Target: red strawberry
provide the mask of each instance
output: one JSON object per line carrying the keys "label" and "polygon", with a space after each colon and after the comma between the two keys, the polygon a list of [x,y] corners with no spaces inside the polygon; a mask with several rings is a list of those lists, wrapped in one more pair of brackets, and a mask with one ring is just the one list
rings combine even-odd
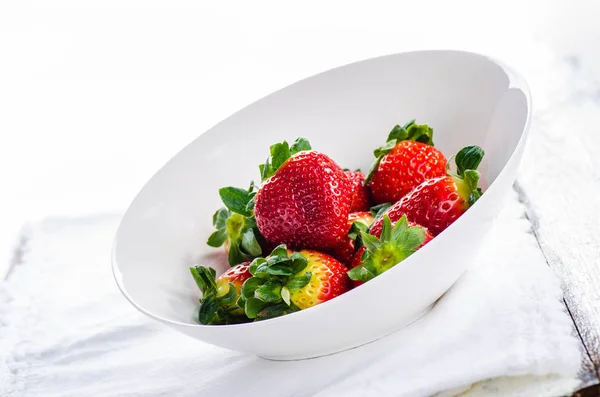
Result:
{"label": "red strawberry", "polygon": [[364,183],[365,179],[365,175],[359,171],[346,171],[345,173],[348,177],[353,185],[353,196],[351,205],[350,212],[354,212],[369,211],[372,204],[371,194],[369,189]]}
{"label": "red strawberry", "polygon": [[201,266],[191,267],[190,271],[195,281],[202,293],[202,297],[200,300],[200,308],[198,317],[201,324],[229,324],[249,321],[245,315],[243,307],[238,305],[238,300],[241,295],[242,284],[253,275],[249,271],[250,262],[245,262],[229,269],[218,278],[216,280],[216,271],[212,268],[208,268]]}
{"label": "red strawberry", "polygon": [[311,273],[312,277],[309,283],[305,287],[298,289],[290,290],[290,301],[300,309],[302,310],[324,302],[336,297],[348,291],[351,287],[350,280],[346,274],[347,268],[341,263],[330,256],[320,252],[312,250],[303,250],[298,252],[308,260],[307,267],[302,271]]}
{"label": "red strawberry", "polygon": [[371,234],[361,232],[361,240],[364,245],[358,250],[352,260],[351,269],[348,273],[349,277],[354,281],[354,285],[357,286],[381,274],[402,261],[415,252],[431,240],[432,236],[424,228],[414,224],[410,224],[405,216],[399,219],[393,227],[387,214],[383,216],[383,227],[381,231],[381,237],[379,238]]}
{"label": "red strawberry", "polygon": [[[335,247],[329,251],[330,254],[344,264],[349,265],[352,258],[355,252],[355,240],[357,237],[359,231],[367,231],[369,227],[373,222],[374,218],[370,212],[354,212],[349,214],[348,223],[350,226],[350,230],[347,236]],[[354,225],[355,222],[359,222],[363,225]]]}
{"label": "red strawberry", "polygon": [[266,258],[255,258],[250,267],[250,271],[254,276],[245,282],[242,288],[242,298],[245,302],[245,311],[248,318],[260,320],[279,316],[292,312],[309,308],[338,296],[351,289],[352,285],[345,266],[329,255],[313,250],[302,250],[298,252],[290,252],[285,245],[280,245]]}
{"label": "red strawberry", "polygon": [[446,160],[444,156],[438,149],[434,148],[432,138],[433,131],[428,125],[416,125],[413,120],[403,127],[397,126],[390,132],[386,145],[375,150],[376,159],[366,179],[366,183],[370,187],[375,203],[395,203],[416,186],[428,179],[445,175]]}
{"label": "red strawberry", "polygon": [[324,154],[311,150],[307,140],[299,139],[290,148],[286,142],[270,146],[271,157],[261,168],[262,177],[264,182],[256,194],[254,212],[258,228],[266,239],[275,244],[286,244],[295,248],[308,248],[325,249],[335,247],[346,235],[349,228],[347,221],[352,197],[351,184],[344,172],[334,161]]}
{"label": "red strawberry", "polygon": [[[455,221],[480,197],[483,192],[477,187],[480,175],[476,170],[484,155],[484,151],[479,146],[469,146],[462,149],[456,156],[457,174],[450,174],[425,181],[414,189],[401,200],[388,209],[386,213],[393,222],[405,215],[412,221],[425,227],[435,235],[439,234]],[[382,220],[378,219],[372,226],[371,233],[375,233],[382,228]]]}

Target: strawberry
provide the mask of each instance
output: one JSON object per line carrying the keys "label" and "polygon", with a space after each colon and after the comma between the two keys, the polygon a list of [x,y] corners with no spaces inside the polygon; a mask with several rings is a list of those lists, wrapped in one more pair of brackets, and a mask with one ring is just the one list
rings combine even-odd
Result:
{"label": "strawberry", "polygon": [[246,315],[251,319],[260,320],[279,316],[300,310],[304,310],[336,297],[348,291],[352,286],[351,282],[347,275],[345,266],[329,255],[313,250],[302,250],[298,252],[290,252],[285,245],[280,245],[266,258],[256,258],[249,267],[253,276],[244,282],[242,289],[242,298]]}
{"label": "strawberry", "polygon": [[219,190],[219,194],[225,206],[219,209],[213,216],[213,224],[217,230],[209,236],[207,244],[213,247],[219,247],[224,245],[227,252],[230,266],[234,266],[244,261],[253,259],[273,248],[260,233],[253,213],[255,190],[254,184],[252,181],[248,190],[232,187],[224,187]]}
{"label": "strawberry", "polygon": [[201,266],[191,267],[190,271],[197,285],[201,291],[202,295],[198,317],[200,323],[205,325],[212,324],[231,324],[249,321],[244,312],[244,309],[237,304],[240,297],[243,283],[253,275],[249,272],[250,262],[244,262],[229,269],[218,278],[216,278],[216,271],[212,268],[208,268]]}
{"label": "strawberry", "polygon": [[270,149],[271,156],[260,168],[263,182],[254,199],[255,203],[254,213],[259,231],[269,241],[274,244],[285,244],[295,248],[327,249],[336,246],[347,234],[349,227],[347,222],[352,196],[351,184],[344,172],[334,161],[324,154],[310,150],[310,144],[300,137],[290,148],[286,142],[273,145]]}
{"label": "strawberry", "polygon": [[370,212],[366,212],[354,212],[349,214],[348,223],[350,226],[350,230],[347,236],[335,247],[328,251],[329,254],[344,264],[349,265],[352,258],[355,252],[355,241],[358,236],[360,231],[367,231],[369,227],[373,222],[374,218]]}
{"label": "strawberry", "polygon": [[438,149],[434,148],[432,139],[433,131],[428,125],[416,125],[413,120],[403,127],[396,125],[389,134],[386,144],[373,152],[376,158],[365,181],[370,188],[375,202],[380,203],[395,203],[416,186],[428,179],[445,175],[446,158]]}
{"label": "strawberry", "polygon": [[353,196],[350,209],[350,212],[356,212],[369,211],[372,203],[371,194],[369,188],[364,184],[365,176],[362,172],[358,171],[345,171],[346,176],[347,176],[353,185]]}
{"label": "strawberry", "polygon": [[[410,221],[420,224],[436,235],[442,232],[475,203],[482,193],[478,185],[480,174],[476,169],[484,156],[484,152],[479,146],[467,146],[457,153],[455,159],[457,170],[456,174],[448,173],[442,176],[425,181],[415,188],[408,194],[388,209],[386,213],[393,222],[406,215]],[[371,227],[371,233],[375,235],[382,226],[382,219],[377,219]]]}
{"label": "strawberry", "polygon": [[310,282],[304,287],[298,289],[290,290],[290,301],[300,309],[303,310],[334,298],[346,292],[351,289],[351,283],[346,273],[347,269],[343,264],[326,254],[313,250],[303,250],[298,253],[307,259],[308,265],[303,271],[310,272],[312,275]]}
{"label": "strawberry", "polygon": [[417,225],[410,224],[405,216],[399,219],[392,228],[391,219],[385,214],[383,217],[383,227],[379,238],[371,234],[361,232],[361,240],[364,245],[358,250],[352,260],[351,269],[348,273],[349,277],[354,281],[355,287],[385,272],[405,259],[431,240],[432,236],[428,233],[426,229]]}

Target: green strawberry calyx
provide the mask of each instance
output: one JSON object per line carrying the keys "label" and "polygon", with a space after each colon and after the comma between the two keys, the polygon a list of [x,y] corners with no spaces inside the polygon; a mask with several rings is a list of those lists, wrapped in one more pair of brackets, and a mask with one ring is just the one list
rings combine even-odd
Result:
{"label": "green strawberry calyx", "polygon": [[259,166],[261,178],[263,182],[272,176],[281,166],[285,161],[298,152],[311,150],[311,146],[308,140],[304,138],[297,138],[295,142],[290,146],[287,141],[284,141],[270,146],[270,155],[265,162]]}
{"label": "green strawberry calyx", "polygon": [[373,223],[375,223],[379,218],[383,216],[391,205],[391,203],[383,203],[374,206],[370,208],[369,212],[372,214],[373,218]]}
{"label": "green strawberry calyx", "polygon": [[216,229],[209,237],[207,243],[208,245],[216,248],[225,244],[228,248],[228,261],[230,266],[234,266],[246,260],[250,260],[259,256],[263,253],[259,241],[264,240],[258,229],[254,215],[254,198],[256,193],[253,181],[248,189],[244,189],[233,187],[224,187],[219,190],[219,194],[225,206],[216,211],[213,217],[213,224]]}
{"label": "green strawberry calyx", "polygon": [[355,220],[352,224],[347,234],[347,236],[349,239],[354,241],[353,247],[358,247],[362,246],[362,233],[368,233],[370,225],[360,220]]}
{"label": "green strawberry calyx", "polygon": [[410,140],[434,146],[433,137],[433,129],[426,124],[416,124],[414,119],[403,126],[397,125],[393,127],[389,134],[386,143],[382,146],[374,150],[375,159],[365,179],[365,184],[370,182],[382,159],[386,155],[401,141]]}
{"label": "green strawberry calyx", "polygon": [[249,321],[242,309],[238,304],[239,298],[235,287],[232,283],[228,283],[229,288],[223,288],[218,285],[215,269],[202,266],[190,267],[190,272],[202,294],[198,315],[198,319],[201,324],[207,325],[235,324]]}
{"label": "green strawberry calyx", "polygon": [[382,230],[380,238],[367,233],[361,233],[361,239],[362,243],[366,248],[362,256],[362,264],[348,271],[348,276],[353,280],[366,282],[383,273],[399,263],[415,252],[423,243],[426,237],[426,233],[425,229],[419,226],[409,226],[406,214],[392,226],[389,216],[385,214],[383,220]]}
{"label": "green strawberry calyx", "polygon": [[347,235],[351,240],[355,240],[360,239],[360,235],[364,232],[368,232],[369,228],[369,225],[364,222],[360,220],[355,220],[352,224],[349,230]]}
{"label": "green strawberry calyx", "polygon": [[247,317],[256,321],[276,317],[300,310],[290,299],[290,292],[303,288],[309,283],[312,277],[311,272],[302,272],[308,266],[308,261],[304,256],[297,252],[290,253],[285,245],[278,245],[267,258],[260,257],[253,260],[249,268],[252,277],[246,280],[242,286],[240,303],[244,308]]}
{"label": "green strawberry calyx", "polygon": [[[484,150],[480,146],[473,145],[467,146],[460,150],[454,157],[457,170],[455,173],[448,172],[454,179],[457,186],[459,195],[468,201],[470,207],[482,196],[482,190],[477,186],[480,178],[480,174],[477,170],[485,154]],[[447,167],[449,171],[451,158],[448,162]]]}

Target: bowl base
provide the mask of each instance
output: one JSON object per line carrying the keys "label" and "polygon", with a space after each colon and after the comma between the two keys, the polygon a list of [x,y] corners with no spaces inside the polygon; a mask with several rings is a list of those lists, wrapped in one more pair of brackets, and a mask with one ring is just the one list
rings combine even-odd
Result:
{"label": "bowl base", "polygon": [[295,355],[277,356],[258,356],[261,358],[271,361],[295,361],[315,359],[322,357],[329,356],[362,347],[387,337],[411,325],[426,315],[433,307],[437,302],[429,306],[424,310],[420,312],[405,324],[389,333],[377,337],[366,342],[362,342],[351,346],[347,346],[324,353]]}

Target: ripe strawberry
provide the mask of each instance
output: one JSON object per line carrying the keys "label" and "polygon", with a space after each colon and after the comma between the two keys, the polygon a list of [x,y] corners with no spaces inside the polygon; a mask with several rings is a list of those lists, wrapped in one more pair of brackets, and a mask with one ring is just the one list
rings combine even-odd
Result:
{"label": "ripe strawberry", "polygon": [[328,251],[329,254],[344,264],[348,266],[355,252],[355,241],[358,236],[360,231],[367,231],[369,227],[373,222],[374,218],[370,212],[354,212],[349,214],[348,223],[350,226],[350,230],[347,236],[335,247]]}
{"label": "ripe strawberry", "polygon": [[399,219],[393,227],[387,214],[383,216],[383,225],[380,238],[364,232],[361,233],[361,240],[364,245],[358,250],[352,260],[351,269],[348,273],[349,277],[354,281],[354,285],[357,286],[381,274],[402,261],[415,252],[431,240],[432,236],[424,228],[414,224],[410,224],[405,216]]}
{"label": "ripe strawberry", "polygon": [[[401,200],[388,209],[386,213],[393,222],[405,215],[412,221],[425,227],[435,235],[439,234],[463,214],[482,194],[481,189],[477,187],[480,175],[476,170],[484,155],[484,151],[479,146],[468,146],[459,151],[455,159],[457,167],[457,174],[449,174],[425,181],[415,188]],[[382,219],[377,219],[372,226],[371,233],[375,233],[382,225]]]}
{"label": "ripe strawberry", "polygon": [[270,147],[271,157],[259,168],[264,182],[256,194],[254,212],[258,228],[266,239],[275,244],[286,244],[294,248],[306,248],[325,249],[334,247],[345,237],[349,228],[347,221],[352,197],[351,184],[344,172],[334,161],[324,154],[310,150],[309,142],[300,138],[289,148],[287,141]]}
{"label": "ripe strawberry", "polygon": [[446,160],[444,156],[438,149],[434,148],[432,139],[433,131],[428,125],[416,125],[413,120],[403,127],[396,125],[389,134],[386,144],[374,151],[376,159],[366,179],[366,183],[370,187],[375,203],[395,203],[416,186],[428,179],[445,175]]}
{"label": "ripe strawberry", "polygon": [[350,209],[350,213],[355,212],[369,211],[372,204],[371,194],[369,188],[364,184],[365,176],[362,172],[358,171],[345,171],[346,177],[347,175],[353,185],[353,196]]}
{"label": "ripe strawberry", "polygon": [[334,298],[346,292],[351,289],[351,283],[346,273],[347,269],[344,265],[328,255],[314,250],[303,250],[298,252],[307,259],[307,267],[302,271],[309,272],[313,275],[310,281],[305,287],[297,289],[290,290],[290,301],[300,309],[303,310]]}
{"label": "ripe strawberry", "polygon": [[213,247],[219,247],[224,245],[227,252],[230,266],[234,266],[244,261],[253,259],[259,256],[264,252],[268,252],[273,248],[259,232],[253,212],[255,189],[253,181],[248,190],[232,187],[224,187],[219,190],[220,198],[226,206],[219,209],[213,216],[213,224],[217,230],[209,237],[207,244]]}
{"label": "ripe strawberry", "polygon": [[260,320],[279,316],[292,312],[309,308],[341,295],[350,289],[352,285],[346,273],[347,269],[339,262],[329,255],[313,250],[302,250],[298,252],[290,252],[285,245],[280,245],[266,258],[256,258],[249,267],[253,277],[246,281],[242,288],[242,298],[247,316],[251,319]]}
{"label": "ripe strawberry", "polygon": [[216,278],[216,271],[212,268],[208,268],[201,266],[191,267],[190,271],[195,281],[202,293],[198,318],[201,324],[230,324],[250,321],[245,315],[243,307],[238,305],[238,301],[241,295],[241,290],[244,282],[252,276],[249,270],[250,262],[245,262],[229,269],[218,278]]}

